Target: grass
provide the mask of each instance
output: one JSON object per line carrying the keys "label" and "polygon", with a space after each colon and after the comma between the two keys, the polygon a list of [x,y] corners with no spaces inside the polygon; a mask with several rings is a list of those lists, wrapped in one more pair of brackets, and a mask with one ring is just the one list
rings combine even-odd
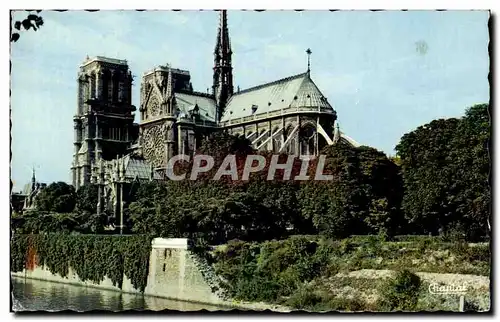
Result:
{"label": "grass", "polygon": [[430,241],[426,240],[414,242],[378,242],[368,241],[360,242],[347,239],[340,242],[336,241],[332,244],[338,244],[339,251],[332,254],[332,261],[338,263],[338,270],[344,272],[363,269],[382,269],[397,270],[410,267],[415,271],[442,273],[467,274],[490,276],[490,254],[489,245],[478,245],[471,247],[466,244],[440,242],[439,240]]}

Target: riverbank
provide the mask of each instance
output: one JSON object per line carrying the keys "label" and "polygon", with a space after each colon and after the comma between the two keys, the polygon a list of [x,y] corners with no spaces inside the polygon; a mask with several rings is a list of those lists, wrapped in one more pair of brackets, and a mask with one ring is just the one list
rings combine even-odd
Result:
{"label": "riverbank", "polygon": [[[285,305],[292,308],[310,311],[385,311],[387,308],[386,297],[392,298],[395,303],[390,304],[396,307],[405,307],[392,295],[405,288],[413,288],[413,296],[418,300],[405,310],[422,311],[459,311],[460,295],[464,295],[467,309],[475,311],[490,311],[490,289],[489,285],[490,255],[488,244],[469,244],[462,242],[446,242],[436,238],[423,238],[411,242],[385,241],[374,236],[363,238],[349,238],[341,240],[333,240],[323,239],[318,236],[296,236],[285,240],[254,243],[234,241],[217,248],[211,255],[216,274],[223,278],[230,295],[235,298],[252,301],[263,301]],[[406,282],[399,286],[393,282],[399,273],[407,270],[415,284],[411,286]],[[459,287],[466,289],[463,293],[436,294],[429,288],[440,289],[457,289]]]}
{"label": "riverbank", "polygon": [[[295,310],[320,311],[383,311],[387,305],[385,299],[400,288],[392,282],[401,271],[414,282],[412,297],[419,299],[410,309],[421,311],[455,311],[459,309],[459,294],[433,294],[430,289],[466,287],[465,298],[468,307],[475,311],[488,311],[490,307],[489,273],[490,267],[489,245],[446,242],[436,238],[423,238],[413,241],[386,241],[375,236],[337,240],[325,239],[319,236],[296,236],[283,240],[254,243],[232,241],[225,245],[203,248],[195,247],[186,239],[149,238],[142,236],[39,235],[35,236],[15,236],[11,248],[13,259],[13,275],[29,278],[142,295],[205,305],[246,310],[270,310],[280,312]],[[396,299],[395,306],[405,306]]]}
{"label": "riverbank", "polygon": [[203,310],[212,311],[226,310],[226,308],[215,306],[203,305],[181,301],[177,301],[153,297],[145,296],[141,294],[134,294],[119,292],[92,287],[85,287],[62,283],[52,282],[16,277],[12,277],[11,281],[12,289],[12,310],[16,312],[33,311],[69,311],[82,312],[92,310],[119,312],[131,310],[143,310],[160,311],[164,310],[193,311]]}
{"label": "riverbank", "polygon": [[155,238],[151,240],[146,237],[132,237],[73,235],[39,235],[35,236],[15,236],[11,247],[14,262],[12,276],[89,287],[118,292],[143,295],[197,304],[244,310],[269,310],[283,312],[290,311],[282,305],[240,300],[236,301],[228,297],[222,297],[207,280],[206,275],[207,267],[202,265],[193,252],[187,239],[171,239]]}
{"label": "riverbank", "polygon": [[[123,294],[127,296],[148,298],[150,303],[154,303],[156,299],[160,304],[162,300],[171,301],[177,303],[183,303],[178,305],[182,311],[189,307],[188,311],[206,310],[211,311],[227,311],[235,309],[240,310],[265,311],[267,310],[285,313],[293,310],[283,305],[270,304],[262,302],[228,301],[221,301],[216,304],[205,301],[198,301],[182,298],[183,299],[159,295],[157,294],[143,293],[132,288],[120,289],[111,285],[109,278],[105,278],[105,280],[98,284],[82,281],[76,277],[71,280],[52,273],[46,269],[37,267],[34,271],[28,272],[19,272],[15,273],[11,272],[11,279],[28,280],[35,282],[41,282],[83,288],[88,288],[100,291],[112,292],[118,294]],[[165,307],[157,308],[159,305],[153,305],[153,310],[162,310],[166,309]]]}

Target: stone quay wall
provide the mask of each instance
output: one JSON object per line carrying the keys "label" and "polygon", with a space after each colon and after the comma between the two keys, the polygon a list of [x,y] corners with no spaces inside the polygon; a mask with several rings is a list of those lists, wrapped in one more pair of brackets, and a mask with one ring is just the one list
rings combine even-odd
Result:
{"label": "stone quay wall", "polygon": [[[261,303],[243,303],[234,301],[223,295],[218,285],[217,277],[203,259],[190,251],[188,238],[155,238],[152,242],[152,248],[149,261],[149,273],[144,295],[182,301],[218,306],[228,308],[233,308],[257,310],[281,310],[277,307]],[[38,266],[30,270],[26,269],[18,273],[11,272],[12,276],[91,287],[128,293],[143,293],[134,288],[129,278],[124,276],[121,288],[114,286],[111,280],[106,277],[99,283],[94,283],[90,281],[82,281],[70,266],[67,278],[53,273],[45,267]]]}

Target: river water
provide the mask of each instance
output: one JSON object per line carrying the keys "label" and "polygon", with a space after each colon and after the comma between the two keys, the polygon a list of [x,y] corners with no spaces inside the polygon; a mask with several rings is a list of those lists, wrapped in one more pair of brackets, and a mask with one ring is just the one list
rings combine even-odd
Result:
{"label": "river water", "polygon": [[215,306],[196,304],[134,294],[129,294],[88,287],[77,286],[66,284],[49,282],[18,277],[11,277],[12,289],[12,311],[56,311],[69,310],[78,311],[101,310],[112,311],[137,310],[155,310],[197,311],[204,309],[211,311],[227,309]]}

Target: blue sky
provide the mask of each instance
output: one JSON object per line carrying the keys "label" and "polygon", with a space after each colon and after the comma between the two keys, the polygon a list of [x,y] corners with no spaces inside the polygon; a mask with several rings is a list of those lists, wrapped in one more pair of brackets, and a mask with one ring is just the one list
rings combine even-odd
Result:
{"label": "blue sky", "polygon": [[[469,105],[489,102],[488,11],[383,11],[379,12],[361,11],[265,11],[229,11],[228,20],[233,54],[234,84],[242,89],[306,71],[307,65],[306,48],[312,48],[311,71],[313,79],[337,110],[341,130],[357,141],[391,154],[402,135],[433,119],[461,116]],[[140,77],[146,71],[167,63],[190,71],[195,90],[204,91],[211,86],[213,55],[219,14],[213,11],[143,11],[103,11],[92,13],[83,11],[57,12],[43,11],[44,25],[38,32],[23,32],[19,41],[11,45],[12,179],[17,190],[31,178],[31,167],[36,166],[38,179],[45,182],[69,181],[73,149],[73,116],[76,110],[77,77],[78,65],[88,56],[104,56],[128,60],[130,68],[136,77],[133,98],[134,105],[139,106]],[[26,17],[24,12],[14,14],[14,19]],[[427,51],[417,50],[422,42],[426,44]]]}

